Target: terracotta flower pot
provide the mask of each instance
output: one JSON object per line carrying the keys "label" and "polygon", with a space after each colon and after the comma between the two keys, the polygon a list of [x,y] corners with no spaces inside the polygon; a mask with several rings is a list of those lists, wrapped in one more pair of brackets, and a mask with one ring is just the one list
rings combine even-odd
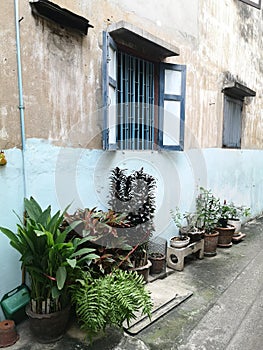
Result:
{"label": "terracotta flower pot", "polygon": [[7,347],[13,345],[19,338],[15,328],[15,324],[13,320],[5,320],[1,322],[0,323],[0,348],[3,347]]}
{"label": "terracotta flower pot", "polygon": [[143,276],[144,280],[147,284],[148,281],[149,273],[150,268],[152,264],[150,260],[147,260],[147,264],[146,265],[130,269],[133,271],[135,271],[139,274]]}
{"label": "terracotta flower pot", "polygon": [[149,259],[152,265],[150,268],[150,274],[159,274],[164,271],[165,266],[166,258],[163,254],[154,255],[154,254],[149,256]]}
{"label": "terracotta flower pot", "polygon": [[211,257],[216,255],[217,254],[217,250],[216,252],[218,242],[219,232],[215,231],[215,232],[210,234],[206,233],[204,235],[204,255],[208,257]]}
{"label": "terracotta flower pot", "polygon": [[232,239],[235,229],[236,228],[232,225],[228,225],[228,227],[216,227],[216,229],[219,233],[218,242],[218,246],[221,247],[225,248],[233,246],[232,245]]}
{"label": "terracotta flower pot", "polygon": [[190,237],[190,243],[193,243],[201,240],[204,236],[205,231],[203,230],[204,231],[197,230],[199,231],[192,231],[188,232],[188,236]]}

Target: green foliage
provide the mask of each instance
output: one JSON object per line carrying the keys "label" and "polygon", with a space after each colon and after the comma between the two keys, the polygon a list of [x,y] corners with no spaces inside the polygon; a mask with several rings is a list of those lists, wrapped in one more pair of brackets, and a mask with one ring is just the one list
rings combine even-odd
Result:
{"label": "green foliage", "polygon": [[171,216],[173,221],[179,230],[180,229],[183,227],[183,221],[184,217],[182,213],[181,215],[181,212],[180,212],[178,207],[176,207],[175,212],[172,208],[170,211]]}
{"label": "green foliage", "polygon": [[217,198],[212,194],[211,190],[207,190],[200,186],[200,193],[196,200],[196,211],[198,219],[197,220],[199,226],[205,229],[207,233],[212,233],[216,226],[223,227],[227,227],[227,221],[230,219],[237,219],[242,217],[246,217],[250,215],[250,208],[243,206],[237,206],[232,202],[228,205],[225,199],[224,204],[221,204],[219,198]]}
{"label": "green foliage", "polygon": [[156,182],[153,177],[143,172],[143,168],[139,171],[134,172],[127,177],[124,170],[116,168],[112,171],[111,180],[111,198],[109,203],[112,208],[106,212],[92,208],[79,209],[72,214],[65,213],[65,220],[62,224],[65,226],[74,224],[74,229],[71,233],[72,236],[88,237],[85,246],[94,248],[99,257],[92,262],[93,276],[104,275],[112,272],[116,267],[124,269],[145,265],[147,261],[147,247],[148,241],[154,229],[152,221],[155,209],[155,194]]}
{"label": "green foliage", "polygon": [[135,272],[128,272],[117,269],[113,273],[94,280],[88,272],[82,272],[82,277],[77,281],[78,283],[71,286],[72,299],[76,307],[76,313],[82,328],[92,337],[101,330],[104,330],[107,325],[122,327],[124,320],[128,323],[136,317],[136,313],[140,311],[142,315],[150,316],[152,305],[150,294],[146,289],[143,278]]}
{"label": "green foliage", "polygon": [[225,201],[222,207],[222,211],[223,211],[225,217],[227,217],[227,219],[239,219],[243,217],[248,217],[250,214],[250,208],[248,207],[242,206],[238,206],[231,202],[228,205],[226,201]]}
{"label": "green foliage", "polygon": [[51,212],[51,207],[49,206],[43,211],[38,203],[32,198],[24,200],[25,208],[25,214],[24,223],[21,219],[19,224],[17,224],[17,233],[13,232],[6,228],[0,227],[0,230],[9,238],[11,246],[15,248],[21,255],[22,266],[29,274],[31,281],[31,297],[34,301],[34,312],[43,313],[43,302],[49,301],[48,312],[56,311],[64,306],[63,303],[67,302],[67,292],[68,284],[74,277],[74,271],[79,268],[84,264],[90,264],[91,260],[98,257],[93,253],[95,249],[80,249],[84,240],[77,238],[67,241],[68,232],[72,230],[73,226],[61,232],[60,227],[64,219],[64,213],[56,212],[52,217]]}
{"label": "green foliage", "polygon": [[179,230],[179,235],[183,238],[192,232],[197,232],[201,230],[197,227],[199,218],[197,213],[196,212],[190,213],[192,212],[187,212],[181,213],[178,206],[177,208],[176,206],[175,210],[171,209],[170,212],[172,220]]}
{"label": "green foliage", "polygon": [[220,219],[220,212],[221,208],[219,199],[214,196],[211,191],[206,189],[202,187],[200,187],[200,194],[197,196],[196,201],[196,211],[198,218],[198,227],[201,229],[205,229],[206,233],[210,234],[214,232],[215,228],[218,224],[218,220]]}
{"label": "green foliage", "polygon": [[129,227],[123,227],[118,230],[118,235],[127,241],[132,246],[136,248],[130,257],[131,261],[135,264],[135,267],[141,266],[140,264],[145,262],[145,254],[142,254],[143,250],[147,250],[147,244],[154,231],[153,219],[156,207],[155,202],[156,181],[154,177],[144,172],[142,167],[139,171],[134,171],[130,174],[126,176],[126,170],[117,167],[112,170],[110,181],[111,179],[110,192],[110,198],[109,205],[115,212],[124,214],[129,225]]}
{"label": "green foliage", "polygon": [[91,264],[94,276],[106,274],[112,272],[112,270],[121,264],[123,268],[131,267],[130,261],[128,260],[122,263],[132,247],[128,245],[125,237],[120,237],[118,233],[118,228],[128,226],[125,215],[116,213],[110,209],[106,212],[94,208],[92,209],[86,208],[84,209],[78,209],[74,214],[65,214],[65,221],[64,225],[72,224],[76,225],[71,234],[76,236],[86,237],[86,241],[84,245],[95,249],[98,256]]}
{"label": "green foliage", "polygon": [[144,172],[142,167],[139,171],[135,171],[127,176],[124,170],[117,167],[113,169],[110,179],[111,183],[110,189],[111,197],[109,203],[112,209],[117,212],[126,214],[128,220],[133,227],[146,222],[150,222],[153,218],[156,207],[155,202],[155,198],[156,180],[150,175]]}

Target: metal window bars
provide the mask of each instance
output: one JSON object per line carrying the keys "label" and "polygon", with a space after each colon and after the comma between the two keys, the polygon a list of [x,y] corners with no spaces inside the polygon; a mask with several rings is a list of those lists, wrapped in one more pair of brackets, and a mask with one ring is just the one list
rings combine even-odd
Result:
{"label": "metal window bars", "polygon": [[117,134],[117,138],[118,148],[124,150],[151,150],[154,146],[154,67],[153,63],[144,60],[119,51],[118,56],[117,99],[118,99]]}

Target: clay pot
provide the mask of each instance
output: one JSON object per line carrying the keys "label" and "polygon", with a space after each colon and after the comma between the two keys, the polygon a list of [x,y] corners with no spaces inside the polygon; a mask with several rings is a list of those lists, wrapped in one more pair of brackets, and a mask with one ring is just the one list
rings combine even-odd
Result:
{"label": "clay pot", "polygon": [[130,269],[133,271],[135,271],[139,274],[142,275],[144,280],[147,284],[148,281],[149,273],[150,268],[152,264],[150,260],[147,260],[147,264],[146,265]]}
{"label": "clay pot", "polygon": [[164,271],[166,259],[164,255],[159,253],[160,254],[153,254],[149,256],[149,259],[152,265],[150,268],[150,274],[159,274]]}
{"label": "clay pot", "polygon": [[187,233],[190,238],[190,243],[193,243],[201,240],[204,236],[205,231],[203,230],[200,230],[196,231],[190,231]]}
{"label": "clay pot", "polygon": [[13,320],[5,320],[1,322],[0,323],[0,347],[5,347],[13,345],[19,338],[15,328],[15,324]]}
{"label": "clay pot", "polygon": [[211,257],[216,255],[217,254],[217,250],[216,252],[218,242],[219,232],[215,231],[215,232],[210,234],[206,233],[204,235],[204,255],[208,257]]}
{"label": "clay pot", "polygon": [[218,246],[220,247],[227,248],[232,246],[232,239],[235,229],[236,228],[232,225],[228,225],[227,227],[216,227],[216,229],[219,233],[218,242]]}

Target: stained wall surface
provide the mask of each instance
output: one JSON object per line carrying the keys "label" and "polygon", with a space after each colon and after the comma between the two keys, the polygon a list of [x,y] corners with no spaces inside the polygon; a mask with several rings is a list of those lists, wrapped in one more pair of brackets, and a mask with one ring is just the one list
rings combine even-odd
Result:
{"label": "stained wall surface", "polygon": [[[256,98],[246,98],[243,116],[242,148],[261,148],[262,110],[262,43],[260,34],[262,30],[262,11],[237,0],[228,0],[162,1],[147,1],[142,5],[140,1],[68,1],[56,1],[55,3],[87,18],[94,27],[89,29],[87,36],[82,36],[64,28],[32,15],[28,0],[20,0],[19,4],[22,71],[25,113],[26,136],[47,139],[55,144],[89,148],[101,148],[102,114],[102,31],[107,29],[108,25],[122,20],[132,24],[179,48],[180,56],[168,58],[169,62],[187,65],[186,108],[186,125],[197,140],[199,147],[222,147],[223,95],[221,91],[228,73],[256,92]],[[12,0],[1,3],[1,11],[4,15],[1,21],[1,86],[4,87],[1,95],[0,148],[8,148],[20,145],[16,56],[14,13]],[[85,134],[84,139],[77,134],[68,138],[68,134],[75,125]],[[186,147],[192,147],[191,140],[186,138]]]}
{"label": "stained wall surface", "polygon": [[[82,36],[73,31],[32,15],[28,0],[17,1],[19,6],[23,100],[26,147],[21,151],[21,130],[16,50],[16,36],[14,16],[14,1],[0,1],[0,87],[0,149],[4,149],[8,164],[0,169],[1,198],[0,205],[0,225],[16,230],[17,217],[12,213],[23,214],[23,198],[33,195],[44,208],[51,204],[54,211],[72,203],[70,210],[85,206],[106,209],[108,204],[109,178],[110,170],[117,166],[133,170],[142,167],[157,178],[157,191],[156,234],[169,239],[176,231],[168,211],[178,205],[182,211],[192,210],[199,185],[209,188],[223,200],[227,199],[250,207],[254,217],[263,211],[262,135],[263,131],[262,73],[263,69],[262,30],[262,11],[237,0],[170,0],[158,1],[98,0],[82,1],[64,0],[53,0],[56,4],[88,19],[95,28],[89,28],[87,36]],[[103,112],[102,93],[102,56],[103,52],[102,33],[111,25],[120,21],[125,21],[178,48],[181,55],[168,58],[167,62],[186,65],[187,72],[186,79],[185,148],[184,152],[151,151],[147,152],[109,152],[102,150]],[[222,149],[223,101],[222,89],[228,78],[237,80],[256,92],[256,97],[245,98],[242,119],[241,149]],[[0,234],[0,297],[21,283],[19,257],[13,250],[4,236]]]}

